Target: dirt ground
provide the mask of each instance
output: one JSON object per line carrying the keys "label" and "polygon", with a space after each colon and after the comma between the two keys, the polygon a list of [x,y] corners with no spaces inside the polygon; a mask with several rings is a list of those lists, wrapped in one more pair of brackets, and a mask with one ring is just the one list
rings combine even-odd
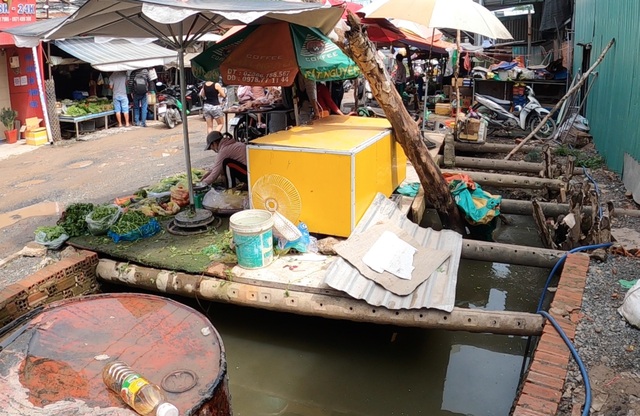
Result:
{"label": "dirt ground", "polygon": [[[185,171],[184,146],[181,125],[171,131],[159,122],[150,122],[149,127],[114,128],[82,136],[82,140],[68,140],[52,146],[44,146],[34,151],[0,160],[0,260],[16,252],[32,241],[36,226],[55,224],[63,207],[73,202],[89,202],[100,203],[110,201],[117,196],[128,195],[143,186],[152,184],[165,177]],[[599,359],[589,363],[590,382],[594,391],[593,415],[640,415],[640,374],[632,359],[613,362]],[[619,176],[604,169],[596,169],[591,172],[597,181],[604,201],[612,200],[617,208],[638,209],[638,205],[626,193]],[[205,140],[205,122],[200,118],[192,115],[189,119],[191,162],[193,167],[206,167],[213,163],[214,153],[203,151]],[[610,348],[624,348],[628,357],[636,356],[640,344],[623,346],[607,344],[605,338],[587,335],[591,357],[606,357],[611,355]],[[581,415],[580,408],[584,395],[577,380],[576,385],[568,385],[564,393],[566,401],[557,414],[564,416]],[[20,258],[12,263],[13,278],[18,279],[31,273],[43,266],[42,259]],[[591,303],[598,307],[614,310],[622,302],[623,292],[616,295],[605,295]],[[640,221],[619,220],[614,222],[614,227],[640,230]],[[5,266],[1,274],[5,284],[10,274]],[[626,325],[625,330],[634,336],[637,330]],[[586,146],[585,152],[596,153],[592,146]],[[619,317],[612,325],[625,325]],[[599,333],[604,332],[596,326],[589,329]],[[35,204],[38,208],[24,211]]]}
{"label": "dirt ground", "polygon": [[[47,145],[30,152],[0,160],[0,258],[4,258],[20,249],[33,238],[35,228],[42,225],[54,225],[61,212],[56,212],[55,205],[46,202],[58,203],[58,211],[73,202],[84,202],[101,203],[112,201],[115,197],[127,195],[146,185],[151,185],[168,176],[187,171],[181,124],[170,130],[162,122],[152,121],[146,127],[112,128],[81,136],[81,140],[65,140],[51,146]],[[202,117],[190,116],[188,122],[190,137],[189,143],[192,168],[204,168],[213,164],[215,153],[205,151],[206,125]],[[37,204],[39,208],[23,211],[18,211]]]}

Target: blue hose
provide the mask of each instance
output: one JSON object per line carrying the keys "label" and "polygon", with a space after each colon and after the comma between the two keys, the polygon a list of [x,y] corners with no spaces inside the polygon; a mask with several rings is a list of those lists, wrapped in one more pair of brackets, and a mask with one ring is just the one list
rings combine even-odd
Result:
{"label": "blue hose", "polygon": [[564,263],[568,254],[594,249],[601,248],[610,247],[613,243],[604,243],[600,244],[592,245],[578,247],[570,250],[561,257],[556,263],[550,273],[545,284],[539,304],[536,313],[538,313],[550,321],[567,346],[570,350],[573,357],[578,365],[584,381],[585,389],[585,402],[582,416],[588,416],[591,404],[591,387],[587,371],[577,351],[562,329],[552,316],[545,311],[542,310],[542,305],[550,282],[558,268]]}
{"label": "blue hose", "polygon": [[600,201],[600,191],[597,183],[593,178],[593,177],[589,175],[588,170],[586,167],[582,166],[585,176],[593,183],[595,188],[597,201],[598,209],[598,215],[599,219],[602,219],[603,215],[602,206],[601,208]]}

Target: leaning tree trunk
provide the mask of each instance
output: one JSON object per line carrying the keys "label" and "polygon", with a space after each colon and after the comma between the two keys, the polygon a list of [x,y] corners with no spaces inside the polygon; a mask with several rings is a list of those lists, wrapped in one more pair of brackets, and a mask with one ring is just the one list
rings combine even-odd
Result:
{"label": "leaning tree trunk", "polygon": [[373,95],[385,113],[394,131],[396,140],[400,143],[406,155],[414,167],[424,189],[426,202],[437,210],[444,228],[449,228],[464,234],[464,222],[438,166],[429,154],[418,124],[414,121],[405,108],[400,96],[384,68],[383,63],[378,56],[375,48],[363,32],[363,28],[355,16],[349,11],[347,19],[350,29],[344,33],[345,41],[340,46],[354,61],[359,67],[370,84]]}

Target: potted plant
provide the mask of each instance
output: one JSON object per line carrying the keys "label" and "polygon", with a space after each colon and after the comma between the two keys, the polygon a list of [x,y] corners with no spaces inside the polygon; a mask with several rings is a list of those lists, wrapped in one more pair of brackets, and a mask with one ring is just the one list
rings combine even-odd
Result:
{"label": "potted plant", "polygon": [[17,143],[17,130],[14,123],[17,116],[17,112],[10,108],[3,108],[0,111],[0,120],[5,127],[5,137],[8,143]]}

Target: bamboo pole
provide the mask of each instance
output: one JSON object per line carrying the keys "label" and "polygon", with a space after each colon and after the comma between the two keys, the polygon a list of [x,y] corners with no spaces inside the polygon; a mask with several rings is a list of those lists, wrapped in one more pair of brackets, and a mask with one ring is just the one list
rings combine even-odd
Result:
{"label": "bamboo pole", "polygon": [[600,64],[609,50],[615,42],[615,38],[612,38],[593,65],[585,72],[581,78],[560,100],[542,120],[535,129],[532,130],[527,137],[526,137],[516,146],[513,149],[504,159],[507,160],[514,154],[529,140],[536,134],[569,97],[575,93],[586,81],[591,72]]}
{"label": "bamboo pole", "polygon": [[[526,162],[497,159],[477,158],[471,157],[455,156],[454,161],[454,166],[462,168],[471,168],[493,170],[501,170],[517,172],[535,173],[539,173],[544,170],[544,165],[541,163]],[[577,168],[573,170],[573,175],[579,175],[584,173],[583,168]],[[440,166],[443,166],[444,162],[444,156],[438,154],[437,161]]]}
{"label": "bamboo pole", "polygon": [[[504,214],[527,215],[531,215],[533,211],[531,201],[526,201],[507,199],[502,199],[500,206],[500,212]],[[569,213],[569,206],[570,205],[552,202],[539,202],[539,204],[546,216],[556,217],[560,215],[565,215]],[[631,217],[640,217],[640,210],[626,209],[621,209],[615,208],[612,213],[613,216],[618,217],[628,216]],[[587,214],[591,215],[592,210],[591,206],[584,206],[583,209]]]}
{"label": "bamboo pole", "polygon": [[559,189],[564,188],[565,184],[562,180],[515,175],[509,175],[494,173],[490,173],[470,171],[462,171],[454,169],[442,169],[442,173],[460,173],[468,175],[474,182],[479,183],[482,187],[489,186],[513,188],[540,189],[546,188]]}
{"label": "bamboo pole", "polygon": [[99,279],[155,292],[171,294],[268,310],[334,319],[432,329],[458,330],[472,332],[527,336],[541,334],[543,319],[540,315],[530,313],[509,311],[490,311],[455,307],[451,313],[434,309],[408,309],[394,310],[373,306],[363,301],[349,297],[336,290],[323,289],[323,293],[312,293],[301,290],[302,286],[290,285],[282,287],[270,287],[266,284],[260,285],[204,276],[198,276],[117,262],[107,259],[100,259],[96,269],[96,274]]}
{"label": "bamboo pole", "polygon": [[[507,153],[513,149],[513,146],[509,144],[493,143],[473,143],[455,142],[455,150],[461,152],[486,153]],[[539,150],[539,146],[534,146],[528,145],[520,148],[519,151],[525,152],[527,153],[535,150]]]}

